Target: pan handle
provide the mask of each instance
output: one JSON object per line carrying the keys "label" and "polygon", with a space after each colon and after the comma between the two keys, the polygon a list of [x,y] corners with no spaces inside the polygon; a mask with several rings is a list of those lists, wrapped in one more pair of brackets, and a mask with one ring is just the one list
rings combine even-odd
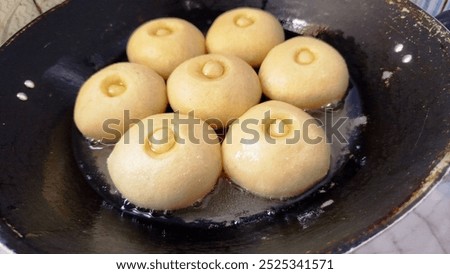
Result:
{"label": "pan handle", "polygon": [[436,16],[436,19],[440,21],[449,31],[450,29],[450,10],[446,10]]}

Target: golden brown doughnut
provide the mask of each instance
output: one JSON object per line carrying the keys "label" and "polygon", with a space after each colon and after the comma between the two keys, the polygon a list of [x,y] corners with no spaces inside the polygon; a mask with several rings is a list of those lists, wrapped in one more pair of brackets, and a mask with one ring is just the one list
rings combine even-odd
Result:
{"label": "golden brown doughnut", "polygon": [[200,55],[205,53],[205,39],[202,33],[192,24],[185,20],[177,18],[161,18],[147,22],[136,29],[131,36],[127,45],[127,55],[130,62],[140,63],[148,66],[153,69],[165,79],[167,79],[172,71],[182,62],[195,56]]}
{"label": "golden brown doughnut", "polygon": [[[237,184],[252,193],[265,198],[287,198],[299,195],[310,188],[327,174],[330,166],[330,147],[327,143],[324,131],[309,114],[294,106],[284,102],[276,101],[267,101],[251,108],[231,125],[222,145],[223,164],[226,174]],[[269,119],[273,119],[271,124]]]}
{"label": "golden brown doughnut", "polygon": [[170,106],[175,110],[185,114],[194,111],[195,116],[206,121],[215,128],[219,128],[227,126],[232,120],[237,118],[252,106],[257,104],[260,100],[262,94],[259,79],[252,67],[242,60],[234,56],[228,56],[216,54],[207,54],[190,59],[177,67],[167,81],[167,89]]}
{"label": "golden brown doughnut", "polygon": [[144,119],[139,123],[131,127],[128,131],[115,146],[107,161],[109,174],[116,187],[123,197],[139,207],[157,210],[173,210],[188,207],[200,200],[213,189],[222,170],[220,143],[213,129],[204,122],[196,119],[197,123],[188,124],[187,119],[193,122],[193,118],[183,115],[179,115],[172,113],[165,113],[151,116]]}
{"label": "golden brown doughnut", "polygon": [[167,102],[166,87],[163,78],[151,69],[143,65],[130,63],[118,63],[109,66],[99,71],[90,77],[81,87],[76,100],[74,111],[74,119],[75,123],[84,136],[98,140],[107,143],[115,143],[120,137],[128,128],[133,119],[138,120],[153,114],[164,112],[167,106]]}
{"label": "golden brown doughnut", "polygon": [[226,12],[217,17],[208,31],[206,38],[206,46],[209,53],[229,54],[237,56],[244,60],[254,67],[259,67],[264,58],[271,49],[278,44],[284,41],[284,31],[280,23],[274,16],[267,12],[259,9],[251,8],[238,8]]}
{"label": "golden brown doughnut", "polygon": [[317,109],[321,107],[341,101],[346,93],[349,81],[349,75],[345,60],[334,48],[321,40],[310,37],[297,37],[288,40],[272,49],[267,56],[260,67],[259,74],[264,94],[272,99],[287,102],[303,109]]}

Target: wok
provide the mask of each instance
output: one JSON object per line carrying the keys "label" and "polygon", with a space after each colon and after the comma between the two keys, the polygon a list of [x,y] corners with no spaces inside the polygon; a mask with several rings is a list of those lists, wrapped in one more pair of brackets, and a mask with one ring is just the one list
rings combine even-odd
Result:
{"label": "wok", "polygon": [[[407,1],[378,1],[360,0],[338,1],[314,0],[292,1],[225,1],[200,0],[168,1],[81,0],[67,2],[39,18],[10,40],[0,50],[0,129],[0,240],[13,251],[23,253],[156,253],[193,252],[272,253],[345,252],[377,233],[414,205],[439,179],[448,166],[450,127],[450,34],[442,25]],[[318,36],[338,49],[347,61],[354,84],[358,88],[362,109],[368,121],[362,133],[360,150],[333,179],[333,187],[322,194],[316,189],[293,206],[257,220],[238,225],[211,229],[172,224],[137,218],[122,213],[106,202],[86,183],[74,156],[72,111],[78,88],[88,76],[108,64],[125,59],[125,45],[131,31],[143,22],[157,17],[170,16],[185,18],[205,31],[214,18],[224,11],[238,6],[251,6],[265,9],[279,18],[288,34],[299,33]],[[305,214],[331,200],[335,202],[317,214]],[[23,85],[26,79],[33,80],[36,86],[32,91]],[[26,102],[17,98],[19,91],[28,94]]]}

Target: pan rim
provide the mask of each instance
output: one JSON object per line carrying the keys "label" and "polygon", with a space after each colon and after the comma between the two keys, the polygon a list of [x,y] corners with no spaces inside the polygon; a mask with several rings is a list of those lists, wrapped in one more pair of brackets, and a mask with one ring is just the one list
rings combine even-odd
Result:
{"label": "pan rim", "polygon": [[[428,174],[427,178],[423,180],[420,186],[416,189],[414,191],[406,201],[401,204],[399,208],[395,209],[394,212],[390,213],[378,222],[373,224],[364,232],[355,233],[354,236],[346,241],[346,239],[341,240],[341,244],[348,247],[343,249],[343,250],[348,252],[369,241],[380,233],[400,220],[400,216],[404,216],[422,201],[434,188],[437,184],[441,183],[444,176],[450,169],[450,141],[443,153],[443,155],[439,163],[435,165],[432,171]],[[7,40],[0,48],[0,53],[4,51],[4,49],[14,42],[15,39],[28,29],[38,23],[41,19],[55,11],[66,6],[73,1],[67,0],[45,12],[29,23]],[[7,231],[7,225],[3,221],[0,225],[0,250],[2,245],[12,252],[15,252],[11,245],[8,244],[9,240],[3,238],[9,238],[6,236],[11,236],[11,242],[18,241],[12,233],[6,233],[11,235],[4,235],[3,230]],[[418,7],[413,4],[408,2],[410,6],[421,11]],[[435,22],[439,22],[424,12],[429,17]],[[27,246],[30,250],[34,250],[34,247]],[[336,250],[327,250],[331,252],[336,252]],[[399,4],[406,4],[403,2]]]}

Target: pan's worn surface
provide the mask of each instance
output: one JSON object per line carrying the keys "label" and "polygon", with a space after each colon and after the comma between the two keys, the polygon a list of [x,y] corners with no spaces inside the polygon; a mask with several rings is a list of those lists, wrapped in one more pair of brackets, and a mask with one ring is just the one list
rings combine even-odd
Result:
{"label": "pan's worn surface", "polygon": [[[343,252],[379,231],[410,207],[438,180],[449,163],[442,160],[449,151],[450,123],[450,34],[430,17],[406,1],[347,1],[330,5],[330,1],[229,1],[225,3],[214,1],[88,1],[71,1],[41,18],[0,50],[0,126],[2,131],[0,141],[0,235],[6,245],[16,252],[198,252]],[[285,212],[254,223],[229,228],[208,230],[161,224],[124,217],[101,200],[84,181],[74,159],[71,143],[73,105],[79,86],[92,73],[110,63],[124,59],[125,45],[132,30],[143,22],[156,17],[171,16],[186,18],[204,31],[215,17],[223,11],[238,6],[253,6],[263,8],[277,16],[287,30],[299,33],[312,34],[330,43],[342,53],[348,63],[352,77],[359,89],[368,123],[363,134],[362,152],[364,163],[350,161],[345,169],[350,171],[339,176],[334,187],[322,195],[316,193]],[[307,214],[329,200],[335,201],[318,214]],[[24,86],[24,80],[32,80],[36,85],[32,90]],[[441,161],[441,167],[431,171]]]}

